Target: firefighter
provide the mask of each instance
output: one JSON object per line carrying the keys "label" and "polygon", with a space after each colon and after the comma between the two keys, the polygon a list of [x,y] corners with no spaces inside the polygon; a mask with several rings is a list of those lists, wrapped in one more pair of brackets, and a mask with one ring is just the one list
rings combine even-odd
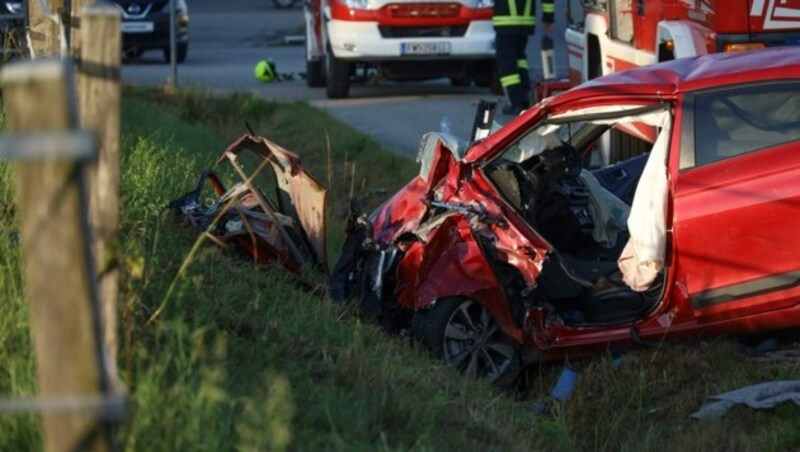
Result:
{"label": "firefighter", "polygon": [[[529,35],[534,34],[536,17],[535,8],[535,0],[495,0],[493,10],[493,24],[496,35],[496,64],[501,83],[509,104],[502,110],[503,114],[516,116],[522,111],[530,106],[531,92],[531,84],[526,53],[526,47]],[[549,34],[552,30],[554,19],[554,0],[542,0],[542,16],[545,32]]]}

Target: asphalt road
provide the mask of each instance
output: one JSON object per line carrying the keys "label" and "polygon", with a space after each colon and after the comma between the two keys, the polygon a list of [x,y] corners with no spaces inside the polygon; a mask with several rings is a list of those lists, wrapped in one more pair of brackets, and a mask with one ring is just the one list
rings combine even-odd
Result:
{"label": "asphalt road", "polygon": [[[270,0],[189,0],[190,16],[190,43],[187,61],[178,67],[178,85],[193,86],[219,93],[238,91],[251,92],[267,98],[282,101],[305,101],[327,111],[335,117],[369,135],[389,149],[410,157],[415,156],[420,137],[426,132],[440,129],[442,118],[447,117],[451,132],[464,138],[468,137],[479,99],[503,100],[490,94],[487,89],[474,87],[453,88],[446,79],[441,79],[420,83],[399,83],[385,82],[375,85],[352,86],[348,99],[328,100],[324,88],[308,88],[302,79],[263,84],[253,78],[253,66],[267,56],[276,64],[278,72],[298,74],[305,71],[304,48],[302,44],[284,45],[284,36],[303,35],[303,23],[301,2],[291,9],[276,9]],[[126,82],[145,85],[158,85],[166,82],[170,71],[161,51],[148,51],[137,61],[126,61],[121,75]],[[538,44],[542,36],[538,32],[529,40],[528,53],[534,80],[542,73]],[[557,13],[555,37],[557,49],[563,49],[563,14]],[[562,52],[557,57],[559,74],[566,75],[566,54]],[[556,0],[557,9],[565,5],[565,0]],[[498,117],[500,123],[510,118]]]}

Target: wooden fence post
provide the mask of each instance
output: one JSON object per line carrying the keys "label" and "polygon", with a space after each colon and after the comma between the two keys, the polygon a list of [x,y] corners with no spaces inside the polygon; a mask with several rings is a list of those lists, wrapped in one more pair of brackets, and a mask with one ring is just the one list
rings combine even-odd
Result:
{"label": "wooden fence post", "polygon": [[104,340],[109,357],[110,372],[115,378],[117,374],[118,337],[117,307],[120,253],[118,243],[119,216],[120,134],[120,108],[121,90],[120,86],[121,36],[120,32],[121,14],[117,8],[107,4],[87,7],[81,12],[81,58],[78,71],[78,93],[81,124],[83,128],[96,134],[99,144],[98,157],[95,165],[90,165],[87,172],[89,191],[90,216],[94,234],[93,250],[98,267],[99,295],[103,320]]}
{"label": "wooden fence post", "polygon": [[[30,43],[35,57],[47,55],[52,56],[60,56],[62,40],[60,24],[52,17],[48,16],[48,11],[43,10],[40,0],[27,0],[28,16],[28,34],[30,38]],[[68,17],[65,4],[65,0],[45,0],[49,8],[49,13],[58,17],[63,21],[68,21]]]}
{"label": "wooden fence post", "polygon": [[70,31],[70,55],[74,58],[79,60],[81,55],[82,41],[82,21],[85,8],[91,4],[94,3],[93,0],[70,0],[69,4],[71,9],[69,23]]}
{"label": "wooden fence post", "polygon": [[[74,130],[77,124],[74,95],[73,70],[68,61],[40,59],[34,61],[8,65],[2,68],[0,79],[6,110],[6,125],[9,132],[37,139],[50,138],[50,151],[38,149],[22,149],[14,156],[25,273],[25,289],[30,308],[38,375],[39,396],[45,399],[98,397],[109,390],[104,353],[96,337],[101,331],[88,234],[87,208],[82,163],[93,157],[91,152],[69,156],[59,155],[59,143],[65,139],[54,138],[54,133]],[[44,411],[43,416],[44,444],[47,451],[106,450],[111,446],[111,430],[104,426],[97,413],[86,412],[78,413]]]}

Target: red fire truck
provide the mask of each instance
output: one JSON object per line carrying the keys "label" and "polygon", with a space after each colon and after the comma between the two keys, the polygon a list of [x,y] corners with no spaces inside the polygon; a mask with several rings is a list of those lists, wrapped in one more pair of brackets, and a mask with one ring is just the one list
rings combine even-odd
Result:
{"label": "red fire truck", "polygon": [[747,50],[765,47],[800,44],[800,0],[570,0],[568,11],[569,25],[566,33],[567,49],[569,57],[569,77],[572,85],[608,73],[676,58],[688,57],[717,52]]}
{"label": "red fire truck", "polygon": [[491,86],[494,74],[494,31],[492,25],[492,0],[307,0],[304,7],[306,39],[307,83],[311,88],[325,86],[329,98],[348,97],[351,78],[357,74],[373,74],[381,79],[404,81],[412,81],[443,77],[449,77],[452,84],[458,86],[474,83],[480,86]]}
{"label": "red fire truck", "polygon": [[[537,95],[539,99],[596,77],[626,69],[679,58],[703,55],[709,53],[748,50],[760,48],[800,44],[800,0],[568,0],[566,37],[569,73],[569,80],[546,80],[537,86]],[[624,127],[629,136],[611,132],[602,155],[603,164],[635,155],[650,147],[645,143],[628,139],[630,135],[646,142],[653,140],[653,128],[641,127]]]}

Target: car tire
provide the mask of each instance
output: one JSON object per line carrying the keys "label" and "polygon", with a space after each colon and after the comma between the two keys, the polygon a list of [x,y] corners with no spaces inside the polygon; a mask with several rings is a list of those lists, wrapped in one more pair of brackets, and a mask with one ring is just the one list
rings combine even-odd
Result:
{"label": "car tire", "polygon": [[465,76],[454,76],[449,78],[451,86],[456,87],[468,87],[471,85],[472,81],[469,77]]}
{"label": "car tire", "polygon": [[142,49],[133,47],[135,48],[130,48],[125,50],[124,53],[124,58],[130,60],[137,60],[141,57],[144,52]]}
{"label": "car tire", "polygon": [[306,80],[307,86],[312,88],[321,87],[326,85],[325,70],[324,72],[323,61],[319,60],[311,61],[307,60],[306,67]]}
{"label": "car tire", "polygon": [[[188,55],[188,41],[183,43],[178,43],[177,48],[176,59],[177,63],[183,63],[186,59]],[[168,47],[163,49],[164,57],[167,63],[170,63],[171,59],[171,55],[170,48]]]}
{"label": "car tire", "polygon": [[350,65],[347,61],[336,58],[329,46],[325,56],[326,74],[326,93],[328,98],[333,99],[345,98],[349,96],[350,78]]}
{"label": "car tire", "polygon": [[451,366],[467,377],[474,378],[485,378],[501,388],[509,388],[515,381],[521,369],[520,346],[503,332],[494,318],[482,304],[468,298],[456,297],[438,301],[429,309],[419,311],[415,314],[412,324],[412,336]]}
{"label": "car tire", "polygon": [[295,4],[296,0],[273,0],[275,7],[280,9],[285,8],[290,8]]}
{"label": "car tire", "polygon": [[474,72],[474,80],[476,86],[490,89],[490,93],[494,95],[504,95],[504,92],[500,84],[498,71],[497,70],[494,59],[488,59],[482,61]]}

